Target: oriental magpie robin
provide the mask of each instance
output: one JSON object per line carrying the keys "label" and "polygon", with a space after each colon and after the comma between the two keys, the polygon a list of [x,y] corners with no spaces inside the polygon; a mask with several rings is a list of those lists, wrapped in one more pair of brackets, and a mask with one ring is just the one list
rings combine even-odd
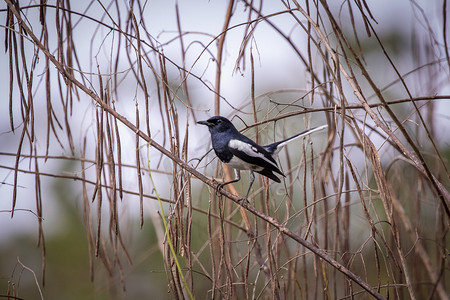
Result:
{"label": "oriental magpie robin", "polygon": [[282,182],[275,173],[285,176],[280,170],[275,159],[277,155],[284,145],[293,140],[323,129],[328,126],[325,125],[313,128],[293,136],[285,140],[264,146],[259,145],[247,137],[241,134],[227,118],[219,116],[214,116],[205,121],[199,121],[196,123],[208,126],[211,136],[213,149],[220,160],[231,167],[235,169],[236,178],[228,182],[222,183],[218,185],[217,190],[228,184],[236,182],[240,180],[240,170],[250,170],[250,182],[246,197],[247,200],[251,188],[255,178],[254,172],[259,173],[277,182]]}

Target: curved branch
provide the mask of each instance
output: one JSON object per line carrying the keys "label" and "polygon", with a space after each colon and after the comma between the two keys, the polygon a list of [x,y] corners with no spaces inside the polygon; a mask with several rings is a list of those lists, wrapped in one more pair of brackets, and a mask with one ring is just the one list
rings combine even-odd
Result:
{"label": "curved branch", "polygon": [[[178,157],[174,155],[168,150],[156,142],[146,134],[140,130],[130,121],[116,111],[99,97],[96,93],[78,81],[72,73],[67,71],[64,67],[50,52],[40,41],[22,19],[20,14],[15,8],[10,0],[5,0],[10,10],[21,24],[22,27],[30,37],[34,43],[48,58],[58,70],[65,79],[73,84],[83,91],[99,105],[105,111],[121,122],[136,134],[160,152],[192,175],[205,183],[215,189],[218,184],[213,180],[208,178],[203,174],[199,172]],[[385,299],[382,295],[375,290],[366,282],[354,273],[334,259],[323,250],[317,247],[293,232],[288,228],[280,223],[275,219],[263,213],[247,203],[243,203],[242,199],[222,189],[220,193],[234,202],[240,205],[253,214],[276,228],[282,233],[294,240],[306,248],[325,261],[337,270],[352,280],[377,299]]]}

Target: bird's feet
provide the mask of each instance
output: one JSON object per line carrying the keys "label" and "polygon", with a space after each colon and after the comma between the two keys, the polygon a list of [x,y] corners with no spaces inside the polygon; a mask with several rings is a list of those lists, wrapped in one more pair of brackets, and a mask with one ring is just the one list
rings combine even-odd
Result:
{"label": "bird's feet", "polygon": [[[224,183],[218,183],[216,187],[215,188],[216,195],[219,196],[220,194],[220,190],[226,185],[230,183],[231,182],[226,182]],[[243,204],[249,204],[248,197],[248,192],[246,197],[240,197],[238,201],[238,204],[242,205]],[[236,193],[235,196],[238,196]]]}
{"label": "bird's feet", "polygon": [[215,189],[216,195],[220,195],[220,194],[219,190],[223,188],[225,185],[226,184],[220,183],[219,182]]}
{"label": "bird's feet", "polygon": [[251,203],[249,202],[247,197],[240,197],[238,201],[239,205],[243,205],[245,204],[247,205]]}

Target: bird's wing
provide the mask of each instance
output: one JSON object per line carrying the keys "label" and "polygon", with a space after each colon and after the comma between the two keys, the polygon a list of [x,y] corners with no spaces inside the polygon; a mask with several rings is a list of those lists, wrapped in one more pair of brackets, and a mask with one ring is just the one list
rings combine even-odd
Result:
{"label": "bird's wing", "polygon": [[[276,172],[283,175],[279,169],[277,164],[272,155],[263,148],[252,141],[248,139],[243,140],[241,139],[231,139],[228,144],[229,149],[231,153],[237,157],[250,165],[254,166],[253,170],[267,176],[271,178],[276,177],[272,173],[272,177],[265,174],[271,173],[271,171]],[[267,170],[264,174],[262,173],[266,168]]]}

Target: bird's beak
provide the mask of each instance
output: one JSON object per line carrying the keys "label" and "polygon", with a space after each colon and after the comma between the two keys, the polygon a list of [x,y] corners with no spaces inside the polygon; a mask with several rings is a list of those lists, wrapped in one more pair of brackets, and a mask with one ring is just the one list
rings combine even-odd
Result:
{"label": "bird's beak", "polygon": [[198,121],[197,124],[205,125],[209,127],[210,126],[213,124],[207,121]]}

